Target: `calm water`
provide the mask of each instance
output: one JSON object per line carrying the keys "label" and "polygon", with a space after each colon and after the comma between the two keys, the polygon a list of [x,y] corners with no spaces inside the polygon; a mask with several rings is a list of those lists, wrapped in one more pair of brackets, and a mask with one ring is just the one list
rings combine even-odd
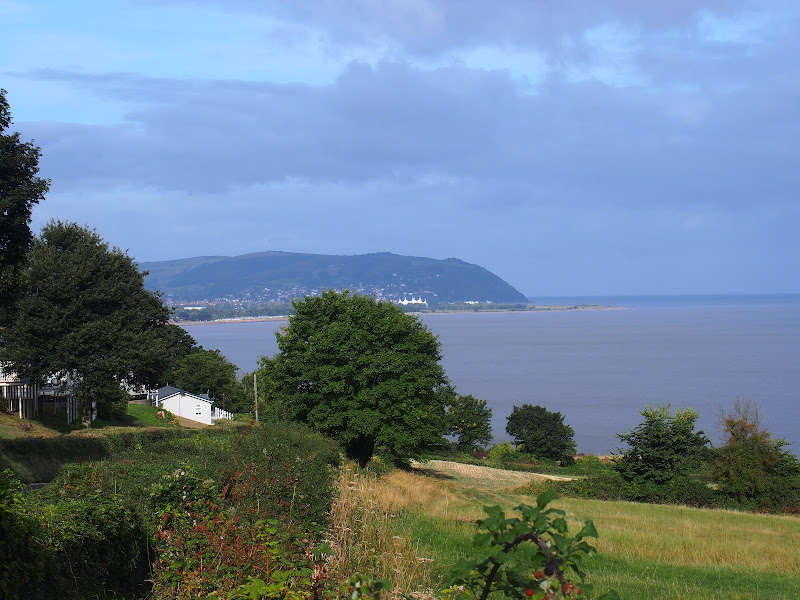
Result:
{"label": "calm water", "polygon": [[[422,319],[442,341],[444,368],[459,392],[486,399],[493,410],[493,429],[498,442],[508,438],[505,433],[506,418],[514,405],[538,404],[561,412],[574,431],[579,451],[605,453],[619,447],[615,434],[630,429],[641,421],[638,410],[648,404],[672,403],[673,407],[694,407],[702,413],[699,424],[717,443],[720,438],[716,419],[720,407],[729,407],[739,395],[759,401],[765,425],[778,437],[800,442],[800,295],[783,296],[536,298],[536,304],[615,304],[626,310],[512,313],[431,314]],[[218,348],[246,373],[256,368],[258,356],[276,353],[275,333],[282,323],[273,321],[186,326],[190,334],[206,348]],[[800,455],[800,443],[790,448]]]}

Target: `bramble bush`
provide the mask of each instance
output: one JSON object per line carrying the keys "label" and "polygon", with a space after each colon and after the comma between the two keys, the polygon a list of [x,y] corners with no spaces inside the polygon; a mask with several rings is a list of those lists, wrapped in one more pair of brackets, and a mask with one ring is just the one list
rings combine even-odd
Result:
{"label": "bramble bush", "polygon": [[5,598],[38,600],[52,597],[53,590],[58,590],[59,598],[76,599],[114,596],[134,597],[146,592],[149,572],[149,541],[143,521],[115,495],[99,494],[89,490],[80,498],[33,506],[19,491],[19,482],[6,471],[0,478],[0,527],[3,555],[0,564],[0,590]]}
{"label": "bramble bush", "polygon": [[[593,589],[581,567],[583,558],[596,552],[585,538],[598,536],[592,521],[587,522],[575,536],[569,536],[565,512],[547,506],[559,496],[550,490],[539,495],[534,506],[524,504],[517,507],[522,518],[508,517],[498,506],[484,507],[488,517],[478,521],[478,527],[483,530],[475,536],[474,545],[479,551],[478,558],[462,559],[454,566],[451,584],[443,597],[449,600],[486,599],[491,596],[524,599],[591,598]],[[619,597],[614,591],[599,597],[609,600]],[[576,582],[570,577],[574,574],[578,578]]]}
{"label": "bramble bush", "polygon": [[198,476],[192,468],[187,467],[167,476],[153,492],[154,502],[159,507],[155,562],[153,568],[153,597],[166,600],[198,597],[241,598],[312,598],[320,584],[322,572],[314,568],[313,554],[307,549],[310,540],[279,524],[278,519],[260,519],[254,512],[225,502],[216,483]]}

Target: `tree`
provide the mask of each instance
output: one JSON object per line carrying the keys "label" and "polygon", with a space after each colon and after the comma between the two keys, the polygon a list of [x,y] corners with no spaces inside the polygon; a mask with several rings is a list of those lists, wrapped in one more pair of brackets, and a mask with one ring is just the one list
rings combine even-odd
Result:
{"label": "tree", "polygon": [[687,477],[701,465],[706,455],[706,450],[709,440],[703,431],[694,432],[696,422],[700,414],[692,409],[678,410],[672,416],[670,406],[659,406],[653,407],[649,406],[639,412],[645,420],[631,431],[616,436],[630,447],[622,451],[614,466],[627,482],[633,481],[660,486],[667,485],[678,477]]}
{"label": "tree", "polygon": [[759,405],[751,400],[739,398],[735,401],[733,411],[720,415],[722,426],[728,437],[720,449],[711,474],[718,483],[719,492],[743,504],[751,504],[751,508],[783,509],[787,506],[800,504],[800,464],[795,456],[782,448],[788,444],[784,439],[774,439],[769,431],[761,426]]}
{"label": "tree", "polygon": [[[208,393],[213,400],[215,405],[221,407],[223,403],[223,396],[226,409],[240,411],[244,406],[244,389],[241,383],[236,378],[237,366],[231,363],[217,350],[205,350],[200,346],[196,346],[186,354],[178,358],[167,371],[162,381],[195,394]],[[248,404],[246,410],[251,409]]]}
{"label": "tree", "polygon": [[529,404],[524,404],[520,407],[514,406],[511,413],[507,418],[506,432],[513,437],[517,446],[521,445],[524,451],[540,459],[550,459],[571,462],[576,448],[573,438],[574,430],[563,422],[563,415],[559,412],[551,412],[541,406],[533,406]]}
{"label": "tree", "polygon": [[3,134],[12,122],[10,108],[6,98],[6,90],[0,88],[0,328],[11,323],[18,298],[24,286],[26,258],[33,238],[30,228],[32,207],[43,199],[49,188],[49,181],[38,177],[40,149],[31,142],[21,142],[19,133]]}
{"label": "tree", "polygon": [[424,447],[441,442],[446,431],[445,408],[453,399],[453,390],[439,361],[441,357],[439,340],[414,316],[403,313],[398,306],[363,295],[328,290],[316,297],[307,297],[293,302],[294,312],[285,328],[276,334],[280,352],[271,359],[261,357],[260,375],[273,402],[282,402],[291,417],[339,441],[348,456],[365,465],[376,451],[398,463],[404,463],[420,454]]}
{"label": "tree", "polygon": [[467,453],[484,447],[492,441],[492,429],[490,424],[492,413],[491,408],[487,407],[485,400],[480,400],[471,395],[458,395],[452,403],[448,406],[447,411],[449,434],[457,439],[457,448]]}
{"label": "tree", "polygon": [[174,340],[167,326],[169,312],[158,296],[144,289],[144,277],[130,257],[116,248],[110,249],[94,230],[59,221],[48,223],[34,242],[30,255],[29,292],[21,298],[14,322],[4,333],[6,345],[1,358],[10,362],[14,370],[24,376],[36,379],[48,374],[67,374],[78,382],[77,395],[84,400],[84,414],[88,413],[91,399],[97,400],[99,415],[108,418],[120,417],[126,410],[126,395],[118,392],[123,385],[154,385],[173,352]]}

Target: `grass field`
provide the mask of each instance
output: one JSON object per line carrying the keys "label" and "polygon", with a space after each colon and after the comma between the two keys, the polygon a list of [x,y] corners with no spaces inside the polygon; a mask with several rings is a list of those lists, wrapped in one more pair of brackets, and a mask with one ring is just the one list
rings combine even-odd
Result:
{"label": "grass field", "polygon": [[[555,504],[567,512],[572,526],[589,519],[594,521],[600,534],[595,544],[599,552],[587,563],[589,578],[600,591],[616,589],[623,598],[665,600],[698,599],[711,600],[748,599],[794,600],[800,597],[800,518],[793,516],[764,515],[668,506],[590,500],[562,499]],[[411,473],[396,471],[380,479],[374,479],[360,492],[388,515],[396,515],[385,522],[395,537],[412,540],[417,560],[433,559],[428,568],[430,586],[435,589],[446,579],[449,569],[460,557],[470,555],[475,519],[483,517],[482,506],[489,504],[500,504],[509,511],[519,503],[533,503],[534,498],[515,492],[519,479],[531,479],[537,476],[488,470],[477,472],[452,463],[437,461]]]}

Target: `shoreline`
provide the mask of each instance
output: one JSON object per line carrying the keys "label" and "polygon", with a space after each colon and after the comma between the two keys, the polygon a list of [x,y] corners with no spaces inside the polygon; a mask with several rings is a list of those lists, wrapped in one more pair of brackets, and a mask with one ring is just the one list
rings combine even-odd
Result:
{"label": "shoreline", "polygon": [[[611,305],[532,305],[524,310],[501,309],[493,309],[489,308],[476,311],[471,309],[445,309],[433,311],[415,312],[406,313],[417,316],[436,314],[469,314],[492,313],[513,313],[546,312],[591,311],[620,310],[630,310],[626,307]],[[180,326],[189,326],[238,323],[278,321],[287,321],[290,315],[276,315],[274,316],[240,317],[234,317],[202,321],[177,321],[170,319],[169,323]]]}

